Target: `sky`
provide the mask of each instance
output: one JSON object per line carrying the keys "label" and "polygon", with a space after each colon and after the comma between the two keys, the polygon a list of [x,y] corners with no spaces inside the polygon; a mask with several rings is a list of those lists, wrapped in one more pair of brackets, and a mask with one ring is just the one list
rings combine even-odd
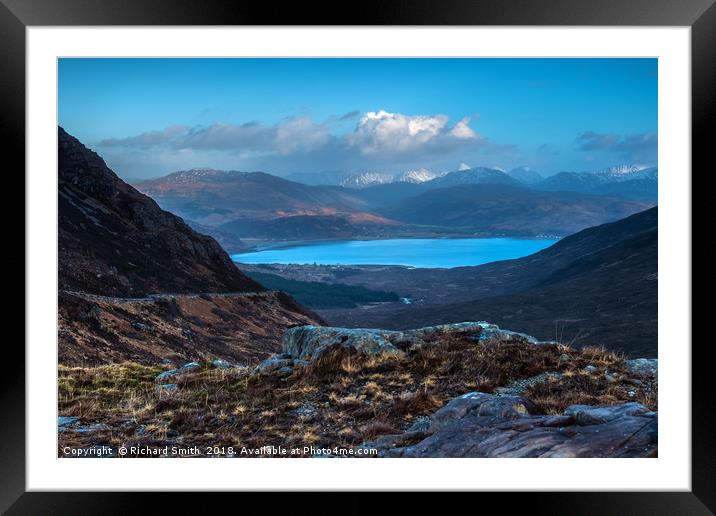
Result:
{"label": "sky", "polygon": [[118,175],[129,180],[157,177],[179,170],[202,168],[266,172],[282,176],[298,173],[402,172],[424,168],[438,173],[478,166],[508,169],[526,166],[547,176],[562,171],[594,171],[621,164],[657,165],[657,59],[609,58],[598,59],[376,58],[279,58],[234,59],[64,58],[59,60],[58,97],[58,124],[102,156]]}

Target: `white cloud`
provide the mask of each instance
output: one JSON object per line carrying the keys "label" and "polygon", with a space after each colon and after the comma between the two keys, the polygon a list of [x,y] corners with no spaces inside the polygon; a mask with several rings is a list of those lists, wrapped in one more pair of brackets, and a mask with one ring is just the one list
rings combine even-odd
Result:
{"label": "white cloud", "polygon": [[470,170],[471,168],[469,165],[464,162],[461,162],[458,168],[459,171],[463,171]]}
{"label": "white cloud", "polygon": [[[270,125],[254,121],[238,124],[217,122],[209,125],[187,126],[176,126],[123,138],[109,138],[98,143],[100,152],[109,156],[119,166],[138,170],[166,170],[181,157],[197,166],[217,166],[226,163],[236,169],[299,170],[321,169],[342,170],[362,169],[368,166],[396,171],[427,166],[447,167],[450,159],[454,161],[457,155],[469,160],[474,154],[497,151],[494,144],[478,135],[469,125],[470,120],[467,116],[451,126],[447,116],[442,114],[424,115],[409,115],[379,110],[362,113],[351,113],[317,122],[306,116],[291,117]],[[355,126],[346,133],[343,123],[351,117],[358,117]],[[137,166],[131,166],[131,160],[136,160]]]}
{"label": "white cloud", "polygon": [[355,131],[347,135],[346,139],[349,144],[360,149],[363,154],[375,154],[385,152],[410,152],[427,145],[438,144],[448,144],[450,140],[456,140],[477,138],[477,134],[468,126],[469,118],[464,118],[451,129],[447,128],[448,117],[444,115],[416,115],[412,116],[380,110],[376,112],[367,112],[360,118]]}
{"label": "white cloud", "polygon": [[451,129],[450,134],[456,138],[465,139],[470,139],[477,138],[478,134],[474,130],[469,127],[470,117],[464,117]]}
{"label": "white cloud", "polygon": [[285,123],[277,127],[275,138],[275,146],[277,151],[283,155],[292,154],[298,152],[310,152],[327,144],[332,139],[328,129],[325,125],[319,124],[314,124],[309,117],[297,117],[290,119]]}

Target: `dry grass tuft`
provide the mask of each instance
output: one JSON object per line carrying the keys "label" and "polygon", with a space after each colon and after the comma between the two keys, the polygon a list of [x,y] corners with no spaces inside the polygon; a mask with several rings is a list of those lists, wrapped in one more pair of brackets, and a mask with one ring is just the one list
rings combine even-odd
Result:
{"label": "dry grass tuft", "polygon": [[301,368],[288,378],[254,376],[247,370],[223,370],[204,367],[175,380],[179,388],[168,393],[157,393],[155,378],[162,368],[125,364],[87,368],[59,367],[60,415],[79,415],[84,423],[103,422],[111,428],[104,433],[61,432],[60,445],[90,445],[100,442],[112,445],[166,443],[167,439],[180,439],[184,445],[201,445],[261,447],[265,445],[347,447],[407,428],[418,415],[429,415],[455,397],[474,390],[487,392],[548,372],[560,374],[559,378],[527,387],[522,395],[533,401],[536,413],[561,413],[570,403],[611,404],[637,400],[655,410],[657,401],[657,382],[636,381],[625,368],[622,356],[600,348],[574,349],[560,345],[534,345],[523,342],[479,343],[468,338],[442,337],[440,341],[422,348],[408,349],[403,357],[384,355],[361,355],[355,349],[338,346],[326,351],[307,367]]}

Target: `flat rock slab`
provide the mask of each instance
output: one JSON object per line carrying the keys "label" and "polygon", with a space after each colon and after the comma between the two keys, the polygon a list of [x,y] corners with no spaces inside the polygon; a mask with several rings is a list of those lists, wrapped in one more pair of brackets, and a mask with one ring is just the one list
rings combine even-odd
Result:
{"label": "flat rock slab", "polygon": [[[387,436],[362,444],[362,448],[378,448],[378,457],[475,457],[480,458],[501,457],[646,457],[655,452],[658,441],[658,414],[637,403],[596,407],[577,405],[571,406],[560,416],[529,414],[529,402],[518,396],[503,396],[474,392],[452,400],[433,415],[426,432],[427,436],[415,444],[416,432]],[[400,444],[412,440],[414,444],[406,446]]]}

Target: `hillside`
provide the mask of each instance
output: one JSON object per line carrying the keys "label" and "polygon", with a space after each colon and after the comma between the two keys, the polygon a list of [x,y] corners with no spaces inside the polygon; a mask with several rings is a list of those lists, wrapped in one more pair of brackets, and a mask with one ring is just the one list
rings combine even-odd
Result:
{"label": "hillside", "polygon": [[351,275],[342,274],[341,281],[373,288],[377,286],[412,297],[414,303],[408,307],[397,305],[368,310],[322,311],[323,315],[333,324],[357,327],[383,327],[395,329],[466,320],[489,320],[517,331],[524,331],[543,339],[559,339],[579,345],[600,344],[635,355],[657,356],[658,208],[652,208],[616,222],[587,229],[563,239],[546,249],[527,257],[478,266],[449,269],[353,268]]}
{"label": "hillside", "polygon": [[193,169],[186,171],[179,171],[157,179],[140,182],[134,185],[141,191],[152,197],[166,209],[202,224],[216,226],[242,218],[265,220],[291,215],[329,214],[358,212],[367,207],[365,201],[349,189],[333,186],[309,186],[261,172],[224,171],[209,169]]}
{"label": "hillside", "polygon": [[58,334],[60,363],[77,365],[132,361],[148,364],[199,359],[215,359],[252,361],[276,351],[281,334],[288,326],[321,320],[285,294],[269,292],[261,285],[240,272],[216,241],[195,231],[176,216],[159,208],[155,202],[118,178],[97,155],[59,127],[59,209],[58,218],[59,278]]}
{"label": "hillside", "polygon": [[445,188],[459,185],[480,184],[500,184],[516,186],[520,185],[519,181],[511,177],[503,171],[484,167],[477,167],[465,170],[453,171],[424,183],[427,188]]}
{"label": "hillside", "polygon": [[384,216],[405,223],[468,228],[500,234],[522,236],[547,234],[552,235],[566,235],[597,224],[619,219],[649,207],[648,203],[627,200],[614,197],[593,196],[566,192],[541,192],[522,187],[493,184],[466,184],[461,186],[431,190],[406,199],[380,211]]}
{"label": "hillside", "polygon": [[111,296],[138,296],[155,293],[262,291],[262,287],[239,272],[223,249],[211,238],[197,233],[178,217],[161,209],[153,200],[122,181],[106,165],[100,156],[85,147],[76,139],[58,128],[58,186],[59,200],[58,215],[59,289],[76,290]]}
{"label": "hillside", "polygon": [[584,172],[562,172],[534,184],[534,189],[549,191],[568,191],[596,195],[613,195],[631,199],[656,202],[658,195],[658,170],[654,168],[630,167],[622,166],[592,173]]}

